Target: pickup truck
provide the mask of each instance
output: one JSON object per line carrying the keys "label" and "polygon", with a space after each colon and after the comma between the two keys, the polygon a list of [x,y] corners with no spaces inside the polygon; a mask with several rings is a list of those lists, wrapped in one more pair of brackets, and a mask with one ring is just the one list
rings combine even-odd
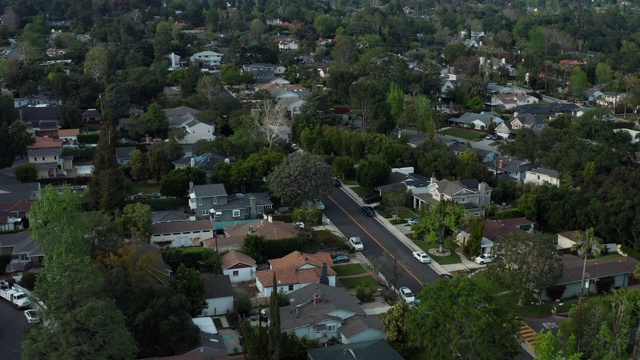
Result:
{"label": "pickup truck", "polygon": [[29,307],[30,301],[27,293],[15,287],[13,289],[8,282],[2,281],[0,283],[0,296],[10,302],[15,305],[17,309],[23,309]]}

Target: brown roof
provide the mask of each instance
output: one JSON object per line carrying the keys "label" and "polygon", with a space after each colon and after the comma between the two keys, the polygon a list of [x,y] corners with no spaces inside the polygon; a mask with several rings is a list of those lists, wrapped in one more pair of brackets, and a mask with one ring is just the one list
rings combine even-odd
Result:
{"label": "brown roof", "polygon": [[[586,271],[592,279],[597,279],[622,274],[633,274],[640,261],[627,256],[615,257],[617,258],[599,259],[587,260]],[[584,260],[576,255],[564,254],[562,258],[564,269],[562,277],[557,284],[565,284],[569,283],[580,282],[582,277],[582,272]]]}
{"label": "brown roof", "polygon": [[582,230],[573,230],[575,231],[570,231],[559,233],[558,235],[566,238],[575,242],[578,242],[576,235],[579,234],[583,235],[586,233]]}
{"label": "brown roof", "polygon": [[499,221],[507,225],[513,226],[530,225],[535,225],[535,222],[527,219],[526,217],[519,217],[517,218],[512,218],[500,219]]}
{"label": "brown roof", "polygon": [[296,228],[292,224],[279,221],[270,222],[266,221],[259,222],[240,224],[232,225],[225,227],[225,231],[228,237],[241,236],[243,239],[250,231],[251,227],[254,235],[262,235],[268,240],[277,240],[296,237],[298,233]]}
{"label": "brown roof", "polygon": [[375,316],[370,316],[356,315],[346,319],[344,323],[339,330],[344,336],[348,338],[361,332],[368,329],[376,329],[382,331],[383,329],[383,325],[379,318]]}
{"label": "brown roof", "polygon": [[[299,251],[295,251],[281,258],[268,260],[269,263],[272,269],[294,269],[299,268],[305,265],[309,265],[321,268],[323,263],[325,263],[329,266],[333,266],[333,262],[329,253],[306,254]],[[334,271],[333,275],[335,275]]]}
{"label": "brown roof", "polygon": [[[266,287],[271,287],[273,283],[273,276],[274,272],[279,286],[286,285],[310,283],[314,283],[319,281],[322,272],[321,268],[313,268],[309,269],[285,269],[269,270],[257,271],[256,276],[261,283]],[[336,275],[335,271],[328,266],[328,275]]]}
{"label": "brown roof", "polygon": [[223,255],[221,259],[221,265],[223,270],[235,265],[239,263],[243,263],[248,265],[255,266],[256,264],[255,260],[248,255],[245,254],[238,251],[232,250]]}
{"label": "brown roof", "polygon": [[152,234],[158,234],[167,233],[188,231],[207,230],[212,230],[213,226],[210,220],[197,220],[193,221],[177,221],[161,223],[152,224]]}
{"label": "brown roof", "polygon": [[52,138],[35,136],[36,142],[33,144],[28,146],[27,148],[30,149],[54,148],[58,148],[62,147],[62,140]]}
{"label": "brown roof", "polygon": [[516,226],[508,225],[502,222],[495,220],[490,220],[488,219],[483,222],[485,229],[484,237],[492,241],[495,241],[501,237],[511,233],[522,233],[525,232]]}
{"label": "brown roof", "polygon": [[79,129],[62,129],[58,130],[58,136],[60,137],[64,137],[75,136],[79,135]]}

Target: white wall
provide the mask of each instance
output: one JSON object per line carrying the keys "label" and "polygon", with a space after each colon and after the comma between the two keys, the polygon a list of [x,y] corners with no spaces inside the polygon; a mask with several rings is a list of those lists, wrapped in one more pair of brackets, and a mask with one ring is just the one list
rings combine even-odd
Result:
{"label": "white wall", "polygon": [[151,244],[155,246],[161,246],[156,243],[171,241],[171,244],[167,247],[195,246],[200,246],[200,242],[213,237],[213,229],[203,230],[197,233],[189,232],[183,232],[178,234],[174,233],[168,234],[153,234],[150,240]]}
{"label": "white wall", "polygon": [[[225,269],[223,272],[224,275],[228,275],[230,278],[232,283],[236,283],[246,281],[254,280],[255,276],[256,266],[251,267],[231,269]],[[238,275],[233,275],[234,271],[238,271]]]}
{"label": "white wall", "polygon": [[202,316],[211,316],[225,314],[229,311],[233,309],[233,296],[226,297],[210,299],[206,299],[208,306],[203,312]]}

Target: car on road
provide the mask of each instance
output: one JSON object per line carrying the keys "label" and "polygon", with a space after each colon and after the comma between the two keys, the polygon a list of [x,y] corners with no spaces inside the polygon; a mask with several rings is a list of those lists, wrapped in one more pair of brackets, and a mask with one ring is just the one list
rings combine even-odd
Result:
{"label": "car on road", "polygon": [[492,262],[492,257],[488,254],[484,254],[479,256],[474,259],[475,262],[482,265],[487,264]]}
{"label": "car on road", "polygon": [[382,197],[378,195],[370,195],[363,198],[363,202],[366,204],[370,204],[374,203],[379,202],[382,200]]}
{"label": "car on road", "polygon": [[413,257],[417,259],[420,263],[423,263],[430,264],[432,260],[431,259],[424,251],[416,251],[412,252]]}
{"label": "car on road", "polygon": [[364,246],[360,238],[358,237],[351,237],[348,242],[350,247],[351,247],[357,251],[361,251],[364,250]]}
{"label": "car on road", "polygon": [[24,311],[24,314],[29,324],[35,324],[40,323],[40,318],[35,310],[30,309]]}
{"label": "car on road", "polygon": [[341,183],[339,179],[335,178],[337,179],[334,179],[334,187],[341,187]]}
{"label": "car on road", "polygon": [[314,202],[316,209],[320,211],[325,210],[325,206],[323,202],[321,200],[315,199],[314,198]]}
{"label": "car on road", "polygon": [[334,264],[344,263],[348,263],[350,261],[350,257],[347,255],[337,255],[331,258]]}
{"label": "car on road", "polygon": [[416,299],[414,294],[409,288],[405,287],[401,287],[399,290],[400,297],[407,303],[410,304],[414,303]]}
{"label": "car on road", "polygon": [[417,218],[412,218],[407,221],[407,224],[410,225],[414,225],[418,224],[419,218],[415,217]]}
{"label": "car on road", "polygon": [[454,277],[450,274],[441,274],[440,273],[439,278],[447,281],[449,281]]}
{"label": "car on road", "polygon": [[370,217],[374,217],[376,213],[372,206],[363,206],[362,205],[361,210],[366,216]]}

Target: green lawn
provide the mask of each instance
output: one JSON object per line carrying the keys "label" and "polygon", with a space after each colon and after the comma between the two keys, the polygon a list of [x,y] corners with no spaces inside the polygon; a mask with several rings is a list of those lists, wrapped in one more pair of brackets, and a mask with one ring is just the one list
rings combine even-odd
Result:
{"label": "green lawn", "polygon": [[428,251],[433,248],[437,247],[430,243],[425,241],[414,241],[414,243],[424,251],[431,257],[439,264],[441,265],[456,264],[461,262],[460,257],[455,253],[456,245],[450,245],[444,246],[452,252],[449,256],[436,256],[429,253]]}
{"label": "green lawn", "polygon": [[340,279],[339,280],[345,287],[351,289],[355,288],[359,285],[370,286],[376,287],[380,284],[372,277],[373,276],[367,275],[366,276],[350,278],[346,278]]}
{"label": "green lawn", "polygon": [[219,318],[215,318],[213,319],[214,325],[215,325],[217,329],[219,329],[223,328],[223,325],[220,319]]}
{"label": "green lawn", "polygon": [[370,188],[358,186],[356,186],[351,188],[358,196],[363,197],[374,194],[374,190]]}
{"label": "green lawn", "polygon": [[478,286],[476,287],[489,289],[490,292],[495,294],[504,292],[508,289],[495,281],[491,279],[487,276],[487,272],[483,270],[472,274],[469,278]]}
{"label": "green lawn", "polygon": [[127,194],[130,195],[134,195],[140,193],[148,194],[155,193],[159,193],[160,191],[160,185],[158,184],[145,184],[141,182],[133,182],[135,183],[131,183],[131,184],[127,190]]}
{"label": "green lawn", "polygon": [[357,180],[341,180],[342,183],[346,185],[358,185],[358,184]]}
{"label": "green lawn", "polygon": [[441,129],[440,134],[452,136],[464,139],[471,141],[477,141],[482,138],[483,138],[483,136],[475,132],[462,129],[458,128],[450,128],[448,129],[442,130]]}
{"label": "green lawn", "polygon": [[361,264],[345,264],[343,265],[336,265],[331,268],[335,271],[336,271],[338,277],[339,276],[349,276],[361,274],[368,272],[364,269]]}

